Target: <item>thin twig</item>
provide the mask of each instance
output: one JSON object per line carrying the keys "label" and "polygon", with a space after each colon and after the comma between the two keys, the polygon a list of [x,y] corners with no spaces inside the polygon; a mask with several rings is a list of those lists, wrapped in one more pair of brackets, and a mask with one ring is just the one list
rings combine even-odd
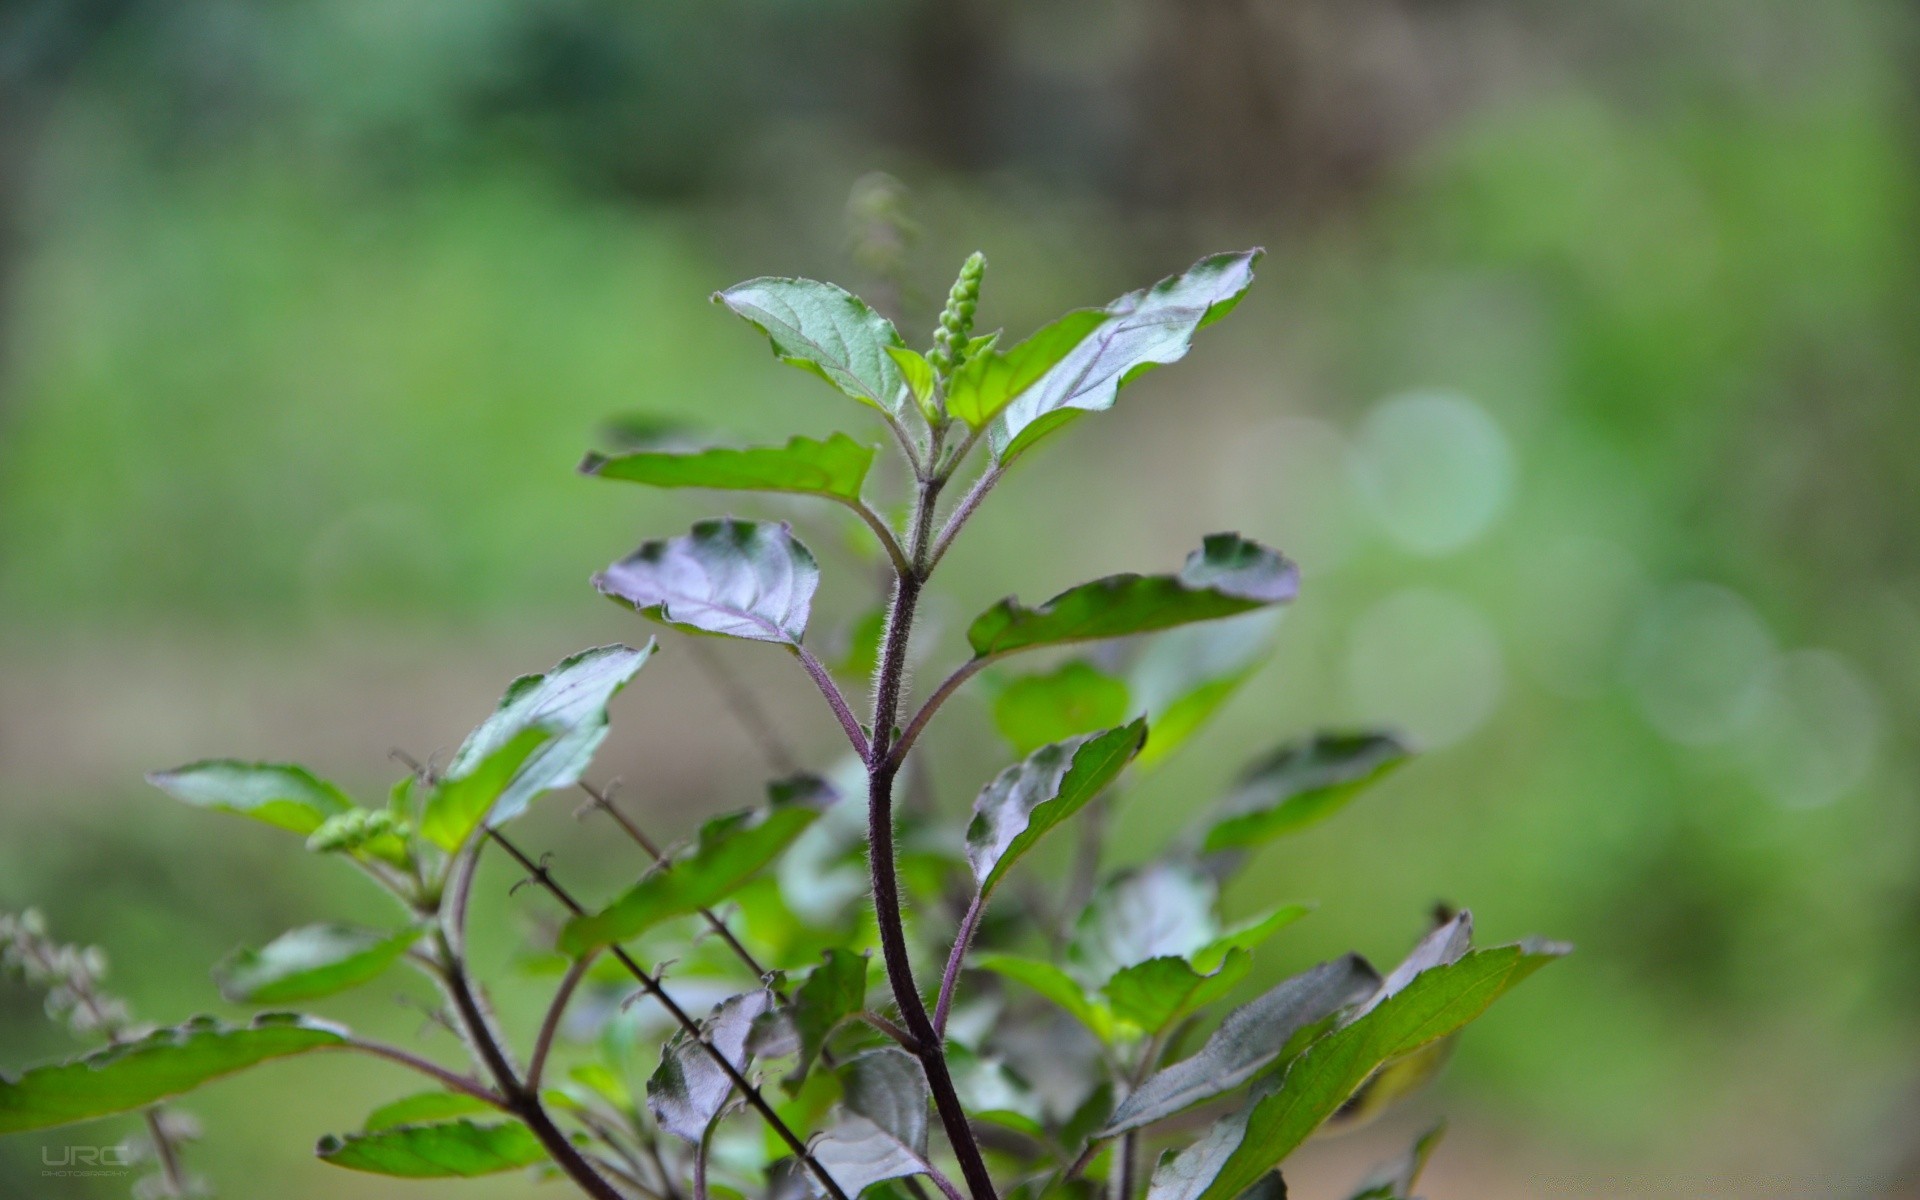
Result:
{"label": "thin twig", "polygon": [[458,1092],[505,1111],[511,1111],[511,1107],[503,1097],[476,1081],[446,1069],[426,1059],[397,1047],[354,1036],[348,1038],[342,1048],[354,1050],[391,1061],[432,1078],[449,1090]]}
{"label": "thin twig", "polygon": [[806,669],[838,718],[853,748],[864,762],[870,757],[870,749],[868,739],[842,693],[830,674],[814,655],[802,645],[793,642],[790,648]]}
{"label": "thin twig", "polygon": [[[701,1047],[794,1154],[806,1164],[834,1200],[848,1200],[846,1193],[837,1181],[812,1154],[806,1145],[769,1104],[760,1091],[725,1054],[712,1045],[698,1023],[682,1009],[662,987],[657,979],[643,968],[621,947],[614,945],[608,948],[612,955]],[[574,915],[584,915],[585,911],[575,898],[555,880],[547,867],[534,861],[496,829],[489,829],[487,834],[523,867],[534,881]]]}
{"label": "thin twig", "polygon": [[856,498],[844,502],[874,533],[897,571],[905,571],[911,569],[908,560],[895,535],[884,519],[862,500]]}
{"label": "thin twig", "polygon": [[[644,833],[630,817],[613,803],[612,786],[601,790],[583,780],[577,784],[591,800],[590,806],[608,814],[631,839],[664,868],[671,864],[663,848]],[[715,934],[719,936],[742,963],[758,978],[765,979],[770,973],[756,958],[712,909],[703,907],[698,911]]]}
{"label": "thin twig", "polygon": [[883,1015],[869,1010],[858,1014],[859,1018],[895,1041],[909,1052],[918,1056],[921,1044],[907,1031]]}
{"label": "thin twig", "polygon": [[977,509],[987,494],[1004,474],[1004,469],[997,464],[987,468],[975,481],[956,506],[942,527],[928,555],[925,570],[929,572],[940,562],[962,528]]}
{"label": "thin twig", "polygon": [[986,901],[985,893],[977,890],[963,917],[944,971],[933,1017],[934,1031],[943,1036],[961,968],[984,912]]}
{"label": "thin twig", "polygon": [[968,660],[950,674],[921,706],[891,749],[891,756],[896,766],[905,759],[907,753],[940,707],[965,683],[998,656],[981,656]]}
{"label": "thin twig", "polygon": [[530,1056],[526,1076],[526,1086],[536,1093],[540,1087],[545,1066],[567,1006],[575,991],[590,969],[595,953],[590,953],[572,961],[549,1005]]}

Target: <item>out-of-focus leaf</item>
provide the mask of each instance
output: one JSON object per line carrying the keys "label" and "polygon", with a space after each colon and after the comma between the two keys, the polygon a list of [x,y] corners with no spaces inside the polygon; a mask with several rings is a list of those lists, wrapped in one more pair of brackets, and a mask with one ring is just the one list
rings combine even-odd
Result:
{"label": "out-of-focus leaf", "polygon": [[494,713],[468,736],[450,762],[447,773],[453,777],[472,771],[485,759],[527,729],[540,728],[552,732],[553,740],[530,756],[493,806],[489,822],[498,825],[521,814],[533,798],[547,791],[573,786],[579,781],[608,732],[608,705],[655,652],[652,640],[639,649],[617,644],[591,648],[564,659],[544,674],[526,674],[510,684]]}
{"label": "out-of-focus leaf", "polygon": [[967,835],[968,858],[982,897],[989,894],[1016,861],[1052,828],[1073,815],[1119,775],[1147,738],[1144,720],[1130,725],[1045,746],[1000,773],[977,797]]}
{"label": "out-of-focus leaf", "polygon": [[246,1026],[232,1026],[205,1017],[63,1063],[33,1067],[13,1079],[0,1074],[0,1134],[44,1129],[133,1110],[189,1091],[207,1082],[266,1061],[345,1044],[345,1031],[330,1024],[289,1014],[265,1014]]}
{"label": "out-of-focus leaf", "polygon": [[1102,1136],[1145,1126],[1239,1086],[1274,1060],[1296,1032],[1347,1006],[1362,1002],[1380,985],[1379,977],[1364,960],[1351,954],[1288,979],[1228,1015],[1197,1053],[1152,1075],[1117,1107]]}
{"label": "out-of-focus leaf", "polygon": [[1108,319],[1106,311],[1089,309],[1072,312],[1040,329],[1005,352],[972,353],[950,382],[946,401],[948,412],[977,430],[985,428],[1016,397],[1028,390]]}
{"label": "out-of-focus leaf", "polygon": [[333,1165],[363,1172],[403,1178],[456,1178],[486,1176],[529,1166],[546,1160],[546,1152],[532,1131],[518,1121],[480,1123],[463,1119],[427,1124],[398,1125],[367,1133],[323,1137],[315,1150],[319,1158]]}
{"label": "out-of-focus leaf", "polygon": [[421,809],[420,830],[423,837],[450,853],[458,850],[483,823],[523,769],[536,754],[555,740],[556,731],[537,726],[519,730],[483,757],[474,760],[462,774],[450,773],[439,781]]}
{"label": "out-of-focus leaf", "polygon": [[350,811],[355,804],[340,788],[297,765],[249,763],[233,760],[205,760],[170,770],[150,773],[146,779],[169,795],[188,804],[241,814],[307,837],[328,818]]}
{"label": "out-of-focus leaf", "polygon": [[1434,1126],[1419,1137],[1406,1155],[1397,1160],[1384,1164],[1369,1176],[1349,1200],[1411,1200],[1420,1175],[1445,1132],[1444,1122]]}
{"label": "out-of-focus leaf", "polygon": [[[1008,357],[1037,341],[1042,343],[1026,355],[1027,369],[1043,365],[1037,376],[1014,392],[1012,382],[982,396],[982,411],[1001,389],[1009,393],[989,433],[997,459],[1008,463],[1041,438],[1083,412],[1110,409],[1120,388],[1152,367],[1177,361],[1188,351],[1195,331],[1229,313],[1250,286],[1259,249],[1204,258],[1186,272],[1112,301],[1094,320],[1075,313],[1014,349]],[[1076,332],[1082,334],[1070,347],[1058,348]]]}
{"label": "out-of-focus leaf", "polygon": [[875,451],[840,432],[823,441],[796,435],[784,447],[716,448],[690,453],[642,452],[610,457],[590,453],[580,466],[581,473],[664,488],[686,487],[794,493],[821,496],[845,503],[857,503]]}
{"label": "out-of-focus leaf", "polygon": [[1114,1013],[1150,1033],[1157,1033],[1225,995],[1246,976],[1251,966],[1251,956],[1244,950],[1232,950],[1209,974],[1196,970],[1187,960],[1173,956],[1156,957],[1121,970],[1101,989]]}
{"label": "out-of-focus leaf", "polygon": [[1261,610],[1238,617],[1170,630],[1151,638],[1129,673],[1127,685],[1154,732],[1151,743],[1143,750],[1138,766],[1147,770],[1165,760],[1211,718],[1242,684],[1255,672],[1272,648],[1279,615],[1275,610]]}
{"label": "out-of-focus leaf", "polygon": [[835,664],[836,669],[848,677],[869,682],[877,672],[882,639],[884,635],[887,614],[885,608],[873,608],[856,619],[846,631],[845,652]]}
{"label": "out-of-focus leaf", "polygon": [[1079,918],[1067,960],[1084,979],[1101,984],[1126,967],[1162,956],[1190,957],[1220,936],[1213,912],[1218,886],[1200,870],[1184,864],[1157,862],[1124,873],[1102,885]]}
{"label": "out-of-focus leaf", "polygon": [[834,285],[805,279],[764,277],[744,282],[716,294],[714,298],[766,334],[774,354],[783,361],[823,378],[852,398],[899,417],[906,384],[900,368],[886,348],[905,346],[892,324],[856,296]]}
{"label": "out-of-focus leaf", "polygon": [[705,823],[694,846],[646,876],[602,911],[573,918],[563,927],[557,943],[563,952],[577,956],[601,946],[632,938],[664,920],[689,914],[718,903],[772,861],[819,816],[816,810],[801,804],[787,803],[717,817]]}
{"label": "out-of-focus leaf", "polygon": [[1562,945],[1534,942],[1469,952],[1457,961],[1428,969],[1359,1018],[1312,1043],[1290,1063],[1277,1089],[1219,1125],[1194,1147],[1161,1164],[1149,1193],[1154,1200],[1231,1200],[1292,1152],[1349,1098],[1381,1064],[1410,1054],[1468,1024],[1513,986],[1568,949]]}
{"label": "out-of-focus leaf", "polygon": [[1409,758],[1410,752],[1400,740],[1387,733],[1322,734],[1305,742],[1289,744],[1251,768],[1211,822],[1201,847],[1208,852],[1247,847],[1307,828],[1341,809],[1363,789]]}
{"label": "out-of-focus leaf", "polygon": [[423,1124],[436,1121],[494,1111],[490,1105],[476,1097],[457,1092],[430,1090],[411,1095],[382,1106],[368,1115],[362,1126],[362,1133],[372,1133],[399,1126]]}
{"label": "out-of-focus leaf", "polygon": [[649,618],[686,630],[797,646],[805,630],[819,576],[816,560],[785,524],[761,523],[727,518],[698,522],[686,536],[644,543],[638,550],[594,577],[594,584],[601,592],[629,604]]}
{"label": "out-of-focus leaf", "polygon": [[242,947],[215,968],[214,977],[222,996],[235,1003],[276,1004],[304,1001],[332,994],[372,981],[420,937],[412,928],[396,932],[333,924],[317,924],[288,931],[258,951]]}
{"label": "out-of-focus leaf", "polygon": [[1296,566],[1274,551],[1232,533],[1209,534],[1177,575],[1116,575],[1071,588],[1036,608],[1027,608],[1009,596],[975,619],[967,633],[975,657],[986,658],[1038,647],[1135,635],[1239,614],[1293,600],[1300,582]]}
{"label": "out-of-focus leaf", "polygon": [[[700,1044],[682,1029],[662,1048],[660,1064],[647,1084],[647,1106],[662,1129],[697,1145],[701,1142],[710,1124],[725,1106],[734,1088],[730,1077]],[[744,1071],[748,1059],[747,1042],[756,1019],[772,1008],[772,998],[765,990],[736,995],[715,1007],[701,1025],[708,1043],[738,1069]]]}
{"label": "out-of-focus leaf", "polygon": [[[1023,676],[1006,683],[993,698],[992,711],[996,727],[1018,755],[1025,755],[1051,743],[1124,724],[1130,703],[1128,685],[1081,660],[1070,660],[1051,672]],[[1154,744],[1160,739],[1160,730],[1154,729]]]}
{"label": "out-of-focus leaf", "polygon": [[1115,1014],[1105,1004],[1090,997],[1080,983],[1059,968],[1047,962],[1003,953],[977,954],[972,961],[973,965],[1024,985],[1065,1010],[1103,1041],[1111,1043],[1118,1034]]}
{"label": "out-of-focus leaf", "polygon": [[1311,905],[1297,903],[1280,906],[1261,916],[1248,919],[1230,928],[1188,956],[1193,967],[1202,972],[1210,971],[1235,950],[1251,951],[1281,929],[1301,919],[1312,911]]}
{"label": "out-of-focus leaf", "polygon": [[790,1089],[802,1081],[815,1058],[819,1055],[831,1031],[843,1020],[864,1008],[868,982],[869,959],[866,955],[839,948],[828,948],[823,953],[823,960],[792,993],[791,1019],[799,1040],[799,1060],[795,1070],[786,1082]]}
{"label": "out-of-focus leaf", "polygon": [[856,1197],[875,1182],[926,1173],[929,1092],[924,1074],[914,1057],[890,1046],[858,1055],[840,1069],[844,1113],[837,1123],[814,1141],[812,1149],[816,1158],[849,1197]]}
{"label": "out-of-focus leaf", "polygon": [[987,1121],[1024,1134],[1038,1142],[1047,1136],[1040,1122],[1044,1108],[1041,1097],[999,1057],[982,1055],[958,1045],[949,1046],[949,1063],[956,1089],[971,1119]]}

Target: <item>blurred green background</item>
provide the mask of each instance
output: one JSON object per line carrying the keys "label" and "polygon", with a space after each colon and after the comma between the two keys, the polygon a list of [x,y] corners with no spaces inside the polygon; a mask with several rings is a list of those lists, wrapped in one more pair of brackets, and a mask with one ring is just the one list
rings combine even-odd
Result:
{"label": "blurred green background", "polygon": [[[110,949],[117,987],[152,1021],[224,1011],[205,967],[236,944],[378,901],[274,833],[165,803],[140,772],[211,754],[298,760],[369,793],[397,775],[388,748],[446,752],[511,679],[585,645],[649,633],[585,586],[595,567],[711,511],[791,516],[822,555],[821,642],[866,605],[872,571],[833,514],[747,498],[648,494],[572,474],[610,415],[670,415],[762,440],[845,427],[879,438],[845,399],[770,360],[754,334],[704,301],[714,288],[765,272],[871,283],[851,258],[847,196],[875,168],[904,180],[916,225],[902,328],[923,342],[954,265],[975,247],[991,259],[980,324],[1018,333],[1227,248],[1265,243],[1261,280],[1231,321],[1013,472],[945,567],[934,671],[973,611],[1012,590],[1033,601],[1097,573],[1171,568],[1205,531],[1234,527],[1289,551],[1306,575],[1275,658],[1216,727],[1126,801],[1119,847],[1175,827],[1256,752],[1322,723],[1397,723],[1430,751],[1337,822],[1269,851],[1230,900],[1235,911],[1308,896],[1322,908],[1264,953],[1267,977],[1347,947],[1392,960],[1439,899],[1473,906],[1486,939],[1548,932],[1581,947],[1473,1029],[1441,1087],[1380,1129],[1310,1148],[1295,1189],[1306,1196],[1444,1109],[1455,1124],[1424,1189],[1436,1200],[1537,1196],[1920,1196],[1920,316],[1920,8],[1891,0],[1549,0],[711,0],[707,2],[327,0],[17,0],[0,7],[0,909],[40,904],[58,933]],[[228,1197],[451,1195],[331,1170],[308,1147],[412,1084],[375,1065],[317,1060],[277,1065],[194,1098],[209,1135],[192,1157]],[[599,767],[665,837],[756,794],[761,766],[681,640],[624,694]],[[784,657],[717,647],[790,738],[824,765],[838,732]],[[126,1181],[43,1178],[42,1146],[121,1137],[111,1125],[0,1143],[0,1196],[124,1196]],[[584,879],[609,888],[635,866],[557,797],[526,828]],[[1000,764],[976,697],[929,750],[950,813]],[[23,988],[0,986],[0,1064],[71,1052]],[[395,983],[325,1011],[444,1054]],[[503,957],[535,918],[498,865],[481,881],[486,940]],[[524,1018],[540,996],[508,977],[500,1002]],[[516,1178],[470,1194],[522,1195]]]}

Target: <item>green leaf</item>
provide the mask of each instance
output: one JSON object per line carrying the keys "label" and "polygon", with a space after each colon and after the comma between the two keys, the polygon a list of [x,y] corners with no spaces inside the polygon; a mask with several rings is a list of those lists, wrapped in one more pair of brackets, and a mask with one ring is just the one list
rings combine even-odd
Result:
{"label": "green leaf", "polygon": [[463,774],[443,777],[428,797],[421,811],[420,832],[426,839],[450,853],[458,851],[487,818],[523,768],[544,747],[555,740],[555,732],[542,726],[520,730],[485,756],[471,763]]}
{"label": "green leaf", "polygon": [[1280,1055],[1293,1035],[1343,1008],[1362,1002],[1380,986],[1380,978],[1364,960],[1351,954],[1288,979],[1229,1014],[1198,1052],[1152,1075],[1117,1107],[1101,1136],[1108,1136],[1148,1125],[1240,1086]]}
{"label": "green leaf", "polygon": [[929,1089],[918,1061],[901,1050],[891,1047],[865,1052],[850,1060],[839,1072],[843,1093],[841,1119],[812,1143],[815,1158],[850,1197],[858,1197],[865,1189],[881,1181],[926,1173],[929,1169],[927,1151]]}
{"label": "green leaf", "polygon": [[289,1014],[266,1014],[245,1026],[232,1026],[204,1017],[70,1061],[31,1068],[15,1079],[0,1075],[0,1134],[44,1129],[134,1110],[189,1091],[209,1081],[273,1059],[346,1044],[345,1031],[333,1025]]}
{"label": "green leaf", "polygon": [[494,714],[470,734],[449,763],[448,774],[456,776],[477,768],[480,762],[527,729],[541,728],[554,734],[552,742],[535,752],[523,765],[507,789],[494,804],[488,822],[497,825],[520,815],[537,795],[577,784],[609,731],[608,705],[650,658],[656,646],[651,640],[639,649],[617,644],[591,648],[562,660],[546,673],[524,675],[510,684]]}
{"label": "green leaf", "polygon": [[792,536],[788,525],[725,519],[698,522],[688,535],[649,543],[594,577],[594,585],[603,593],[630,604],[643,615],[666,624],[696,632],[797,645],[804,632],[820,573],[811,552]]}
{"label": "green leaf", "polygon": [[799,1040],[799,1062],[786,1082],[790,1090],[803,1081],[813,1061],[825,1046],[828,1036],[840,1022],[864,1009],[868,983],[869,961],[867,955],[840,948],[828,948],[823,953],[823,960],[793,992],[790,1016]]}
{"label": "green leaf", "polygon": [[905,346],[894,326],[859,298],[834,285],[805,279],[763,277],[750,280],[715,294],[714,298],[766,334],[776,358],[823,378],[849,396],[898,418],[907,382],[887,348]]}
{"label": "green leaf", "polygon": [[420,937],[417,930],[386,931],[335,924],[318,924],[290,930],[259,950],[243,948],[228,956],[213,972],[221,996],[234,1003],[277,1004],[304,1001],[329,995],[372,981]]}
{"label": "green leaf", "polygon": [[[1000,462],[1009,462],[1047,434],[1083,412],[1111,409],[1120,388],[1152,367],[1177,361],[1185,355],[1195,332],[1230,312],[1251,284],[1260,250],[1203,258],[1185,273],[1121,297],[1096,314],[1072,314],[1009,352],[1009,358],[1031,343],[1045,339],[1024,357],[1026,373],[1038,365],[1044,368],[1006,401],[991,429],[992,446]],[[983,389],[982,409],[995,397]]]}
{"label": "green leaf", "polygon": [[[662,1047],[660,1064],[647,1083],[647,1106],[662,1129],[697,1145],[733,1093],[733,1081],[702,1045],[682,1029]],[[772,996],[763,989],[734,996],[716,1006],[700,1025],[706,1042],[738,1070],[744,1071],[749,1058],[748,1041],[756,1019],[772,1009]]]}
{"label": "green leaf", "polygon": [[249,763],[232,760],[206,760],[170,770],[150,773],[146,779],[169,795],[188,804],[245,815],[306,837],[327,819],[356,807],[344,791],[297,765]]}
{"label": "green leaf", "polygon": [[494,1111],[493,1107],[477,1097],[458,1092],[429,1090],[410,1095],[377,1108],[363,1121],[362,1132],[372,1133],[399,1126],[419,1124]]}
{"label": "green leaf", "polygon": [[610,458],[590,453],[579,468],[582,473],[665,488],[689,487],[794,493],[821,496],[850,504],[859,502],[862,487],[874,457],[875,449],[837,432],[824,442],[796,435],[783,447],[717,448],[691,453],[640,452]]}
{"label": "green leaf", "polygon": [[1408,1153],[1399,1159],[1381,1166],[1362,1183],[1349,1200],[1411,1200],[1420,1175],[1445,1132],[1445,1122],[1434,1126],[1419,1137]]}
{"label": "green leaf", "polygon": [[[1288,1067],[1277,1090],[1255,1102],[1248,1111],[1226,1120],[1191,1150],[1162,1163],[1151,1190],[1152,1200],[1230,1200],[1284,1159],[1333,1114],[1380,1065],[1410,1054],[1468,1024],[1513,986],[1568,949],[1557,944],[1533,942],[1470,952],[1456,961],[1421,972],[1400,991],[1386,996],[1362,1017],[1312,1043]],[[1162,1174],[1178,1187],[1162,1188]]]}
{"label": "green leaf", "polygon": [[777,804],[770,807],[725,815],[706,822],[692,848],[652,872],[601,912],[574,918],[561,929],[559,948],[576,957],[604,945],[632,938],[662,921],[717,904],[775,858],[820,815],[816,810],[797,804]]}
{"label": "green leaf", "polygon": [[322,1137],[315,1151],[319,1157],[330,1164],[357,1171],[402,1178],[457,1178],[486,1176],[530,1166],[547,1160],[546,1151],[532,1131],[518,1120],[483,1124],[463,1119],[430,1124],[399,1125],[368,1133]]}
{"label": "green leaf", "polygon": [[1249,952],[1238,949],[1228,952],[1210,972],[1197,971],[1187,960],[1174,956],[1161,956],[1124,968],[1105,984],[1102,990],[1114,1012],[1149,1033],[1157,1033],[1224,996],[1246,976],[1252,964]]}
{"label": "green leaf", "polygon": [[1392,734],[1371,732],[1350,734],[1322,733],[1303,743],[1290,743],[1250,769],[1213,819],[1201,847],[1207,853],[1253,846],[1306,828],[1330,816],[1410,756],[1408,748]]}
{"label": "green leaf", "polygon": [[1037,647],[1130,636],[1238,614],[1291,601],[1298,591],[1298,569],[1278,553],[1232,533],[1210,534],[1177,575],[1115,575],[1069,589],[1036,608],[1026,608],[1011,596],[988,610],[970,625],[967,636],[976,656],[985,658]]}
{"label": "green leaf", "polygon": [[1256,671],[1272,649],[1279,613],[1264,609],[1238,617],[1171,630],[1150,639],[1129,673],[1127,685],[1153,730],[1153,738],[1140,757],[1139,766],[1147,770],[1165,760],[1213,716],[1233,693]]}
{"label": "green leaf", "polygon": [[949,414],[962,420],[975,430],[984,429],[1015,397],[1022,394],[1108,320],[1108,314],[1100,309],[1075,310],[1034,333],[1005,352],[972,353],[950,382],[946,401]]}
{"label": "green leaf", "polygon": [[1106,1005],[1088,996],[1081,984],[1059,968],[1047,962],[1004,953],[987,953],[973,956],[972,965],[1025,985],[1066,1011],[1104,1042],[1113,1042],[1118,1035],[1116,1016]]}
{"label": "green leaf", "polygon": [[967,834],[968,857],[982,897],[989,895],[1008,870],[1052,828],[1072,816],[1118,776],[1146,740],[1147,730],[1143,720],[1130,725],[1045,746],[1002,772],[978,795]]}
{"label": "green leaf", "polygon": [[1157,862],[1123,873],[1099,887],[1078,920],[1067,960],[1088,981],[1104,982],[1122,969],[1158,957],[1171,955],[1186,958],[1205,948],[1221,934],[1212,912],[1219,891],[1214,880],[1198,869],[1185,863]]}
{"label": "green leaf", "polygon": [[922,411],[931,422],[939,416],[933,402],[936,373],[931,363],[920,352],[901,346],[889,346],[885,348],[900,370],[906,385]]}
{"label": "green leaf", "polygon": [[[993,718],[997,729],[1019,755],[1025,755],[1051,743],[1125,723],[1130,701],[1128,685],[1081,660],[1069,660],[1051,672],[1018,677],[1003,685],[993,699]],[[1153,742],[1157,746],[1161,732],[1155,727]],[[1153,751],[1142,750],[1142,758]]]}
{"label": "green leaf", "polygon": [[1313,909],[1312,905],[1296,903],[1280,906],[1262,916],[1253,918],[1232,927],[1191,954],[1188,959],[1194,968],[1203,972],[1210,971],[1235,950],[1251,951],[1281,929],[1308,915]]}

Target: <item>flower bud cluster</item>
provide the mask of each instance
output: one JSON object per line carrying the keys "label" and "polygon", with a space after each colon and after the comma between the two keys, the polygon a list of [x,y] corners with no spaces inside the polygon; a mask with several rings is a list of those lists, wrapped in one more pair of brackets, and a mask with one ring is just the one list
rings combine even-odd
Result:
{"label": "flower bud cluster", "polygon": [[949,375],[963,365],[972,329],[986,263],[983,255],[976,251],[965,261],[951,290],[934,335],[934,346],[928,360],[942,376]]}

